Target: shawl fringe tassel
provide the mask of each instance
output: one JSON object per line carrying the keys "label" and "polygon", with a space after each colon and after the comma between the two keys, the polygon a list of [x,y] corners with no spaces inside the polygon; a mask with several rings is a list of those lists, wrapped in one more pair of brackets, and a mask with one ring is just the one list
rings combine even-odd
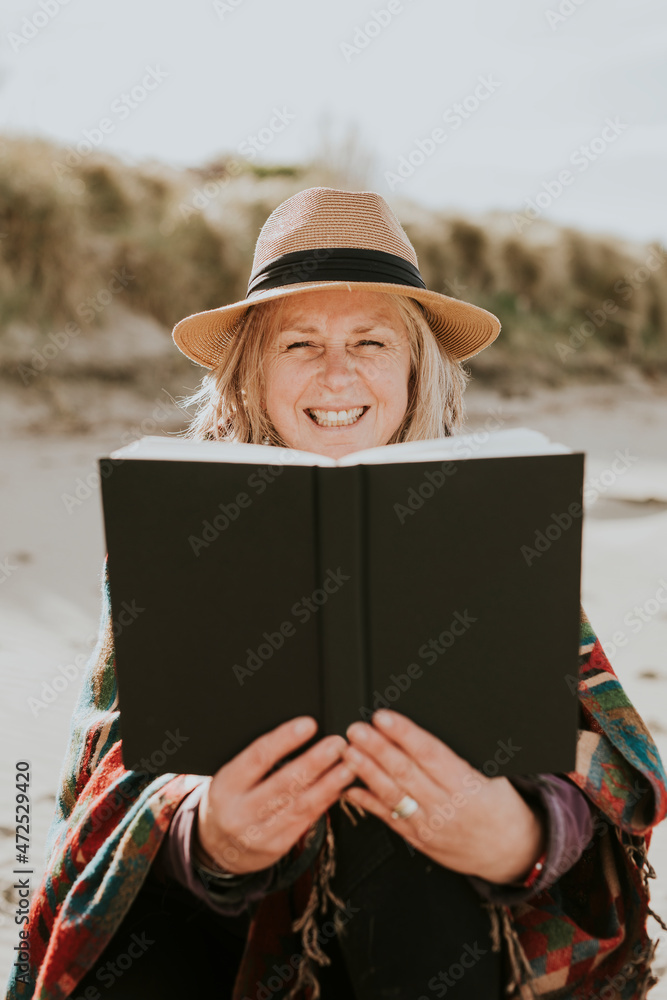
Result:
{"label": "shawl fringe tassel", "polygon": [[[331,965],[331,958],[323,952],[319,942],[320,933],[317,921],[317,913],[326,915],[330,901],[337,907],[333,915],[333,923],[337,934],[342,934],[345,923],[339,911],[345,910],[345,902],[334,893],[330,884],[336,870],[335,849],[335,842],[329,814],[326,813],[326,837],[315,866],[315,871],[308,901],[302,915],[292,923],[292,931],[301,931],[303,960],[299,966],[297,979],[287,995],[286,1000],[297,1000],[302,995],[308,995],[310,1000],[318,1000],[321,992],[313,962],[318,963],[321,967]],[[349,809],[348,802],[356,808],[363,817],[367,814],[359,805],[343,798],[339,802],[352,823],[356,825],[357,821]]]}
{"label": "shawl fringe tassel", "polygon": [[510,978],[505,988],[506,995],[519,997],[523,1000],[535,1000],[536,996],[530,981],[534,978],[533,970],[522,946],[518,935],[513,923],[510,907],[503,905],[491,903],[483,903],[484,908],[488,911],[491,924],[491,933],[492,949],[495,953],[500,951],[504,940],[506,947],[506,951],[510,967]]}

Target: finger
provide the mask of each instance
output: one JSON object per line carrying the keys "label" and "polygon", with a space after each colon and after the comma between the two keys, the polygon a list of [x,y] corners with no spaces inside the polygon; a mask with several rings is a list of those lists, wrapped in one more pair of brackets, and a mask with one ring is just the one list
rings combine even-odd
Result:
{"label": "finger", "polygon": [[463,776],[471,771],[471,765],[435,736],[400,713],[385,709],[372,714],[373,728],[404,750],[412,758],[419,763],[421,770],[440,786],[445,788],[458,786]]}
{"label": "finger", "polygon": [[295,812],[303,816],[308,816],[311,822],[337,801],[342,791],[354,781],[356,776],[353,770],[342,761],[324,775],[310,788],[295,799]]}
{"label": "finger", "polygon": [[374,783],[373,790],[389,804],[392,800],[385,793],[400,791],[397,801],[407,792],[424,801],[442,794],[443,790],[441,785],[433,781],[421,768],[420,764],[406,753],[402,748],[388,739],[374,727],[357,721],[347,729],[350,745],[343,756],[357,769],[357,763],[352,760],[352,748],[362,753],[361,763],[364,773],[359,772],[365,781],[368,776]]}
{"label": "finger", "polygon": [[341,754],[347,743],[343,736],[333,735],[321,740],[294,760],[287,763],[256,786],[249,794],[248,800],[251,807],[259,803],[274,800],[285,799],[290,800],[316,782],[321,775],[341,758]]}
{"label": "finger", "polygon": [[344,760],[364,782],[377,799],[391,812],[407,793],[419,803],[430,802],[438,790],[426,775],[417,778],[416,770],[404,782],[396,780],[391,773],[386,771],[370,754],[362,752],[356,747],[349,747],[344,754]]}
{"label": "finger", "polygon": [[283,823],[285,840],[293,842],[295,835],[295,827],[298,828],[297,835],[308,829],[318,818],[338,800],[342,791],[354,781],[356,775],[348,766],[341,762],[328,771],[311,787],[295,796],[278,810],[267,810],[265,815],[258,815],[258,819],[264,823],[264,831],[279,822],[279,814],[286,811],[291,822]]}
{"label": "finger", "polygon": [[312,737],[317,729],[317,722],[311,716],[303,716],[288,721],[256,739],[235,757],[220,769],[225,771],[230,793],[237,794],[247,791],[254,787],[278,761]]}
{"label": "finger", "polygon": [[[375,815],[411,845],[421,851],[425,851],[425,844],[432,839],[433,835],[421,811],[417,810],[412,816],[402,819],[393,817],[390,810],[369,791],[358,787],[354,787],[347,790],[345,794],[354,804]],[[417,817],[416,823],[412,821]]]}
{"label": "finger", "polygon": [[404,835],[406,820],[394,820],[391,815],[391,810],[371,792],[365,789],[356,786],[347,790],[345,794],[351,801],[360,806],[365,810],[372,813],[398,832]]}

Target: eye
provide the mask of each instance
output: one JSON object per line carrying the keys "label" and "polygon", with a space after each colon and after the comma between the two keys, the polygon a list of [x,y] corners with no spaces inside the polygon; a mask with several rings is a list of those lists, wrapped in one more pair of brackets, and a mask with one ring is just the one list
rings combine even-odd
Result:
{"label": "eye", "polygon": [[[310,341],[295,341],[285,345],[285,350],[290,351],[303,348],[317,349],[317,345]],[[354,346],[357,347],[384,347],[386,343],[376,340],[368,339],[364,339],[357,342]]]}

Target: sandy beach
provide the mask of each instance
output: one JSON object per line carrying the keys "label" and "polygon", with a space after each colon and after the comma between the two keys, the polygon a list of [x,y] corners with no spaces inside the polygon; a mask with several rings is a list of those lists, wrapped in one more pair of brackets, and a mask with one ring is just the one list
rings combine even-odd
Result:
{"label": "sandy beach", "polygon": [[[30,404],[20,392],[4,394],[0,409],[4,441],[0,481],[3,509],[0,633],[0,661],[5,693],[2,703],[2,775],[0,801],[7,823],[0,828],[1,893],[0,920],[0,979],[6,982],[16,941],[12,889],[14,861],[12,813],[14,763],[26,759],[32,770],[32,822],[30,855],[36,887],[43,869],[43,856],[72,710],[79,693],[83,671],[75,665],[93,649],[100,615],[100,576],[105,551],[99,490],[94,478],[96,458],[142,434],[163,434],[183,427],[182,414],[158,386],[142,398],[116,384],[92,383],[79,389],[75,409],[87,413],[84,428],[53,422],[37,398]],[[576,386],[510,398],[472,384],[468,391],[468,432],[483,432],[488,422],[505,427],[530,426],[586,455],[586,476],[591,495],[584,520],[582,603],[629,696],[653,733],[665,760],[667,748],[667,390],[630,378],[618,385]],[[653,909],[667,917],[667,826],[655,833],[649,854],[658,876],[653,886]],[[659,945],[655,969],[662,974],[667,971],[667,944]],[[651,993],[652,1000],[667,1000],[666,974]],[[65,679],[46,706],[42,696],[56,677]],[[654,938],[660,929],[651,921],[650,931]]]}

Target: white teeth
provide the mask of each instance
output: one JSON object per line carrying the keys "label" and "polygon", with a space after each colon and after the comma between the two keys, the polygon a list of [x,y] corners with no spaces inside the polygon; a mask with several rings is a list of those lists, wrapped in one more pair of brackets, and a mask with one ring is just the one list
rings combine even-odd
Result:
{"label": "white teeth", "polygon": [[365,411],[365,407],[360,407],[339,411],[328,411],[309,408],[308,412],[319,426],[346,426],[355,423]]}

